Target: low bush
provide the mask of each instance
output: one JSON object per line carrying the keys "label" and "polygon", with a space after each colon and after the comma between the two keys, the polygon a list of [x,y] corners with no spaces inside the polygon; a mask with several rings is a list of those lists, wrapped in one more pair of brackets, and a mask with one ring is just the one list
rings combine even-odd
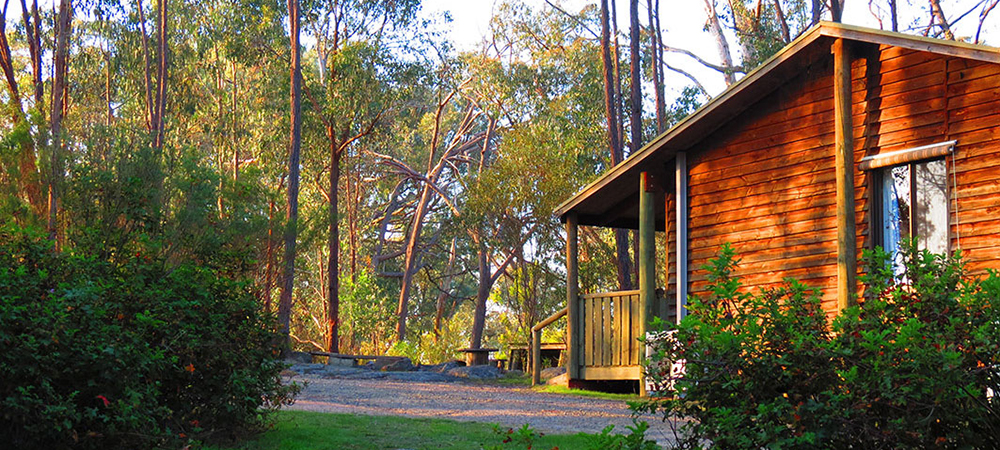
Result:
{"label": "low bush", "polygon": [[0,229],[0,355],[0,435],[11,448],[143,448],[176,444],[195,439],[227,438],[261,428],[269,412],[290,400],[297,387],[280,385],[281,362],[275,358],[273,319],[262,311],[246,286],[192,265],[170,266],[138,253],[116,265],[82,255],[70,255],[52,250],[51,244],[38,234],[9,227]]}
{"label": "low bush", "polygon": [[1000,276],[992,271],[983,279],[966,278],[960,256],[950,258],[919,251],[912,244],[906,245],[899,267],[883,252],[866,253],[866,295],[857,306],[850,307],[830,323],[821,308],[818,292],[790,279],[785,286],[750,294],[731,273],[738,261],[728,245],[708,267],[712,295],[689,299],[690,314],[676,327],[672,338],[651,343],[656,349],[649,362],[649,368],[669,367],[674,361],[684,361],[687,370],[681,375],[671,375],[667,369],[651,374],[662,396],[633,406],[640,412],[656,412],[678,425],[678,448],[961,448],[1000,448],[1000,401],[989,392],[997,390],[1000,359]]}
{"label": "low bush", "polygon": [[[633,419],[633,426],[627,426],[628,434],[613,434],[614,425],[610,425],[604,428],[600,434],[578,434],[586,439],[586,449],[591,450],[656,450],[661,449],[655,441],[647,439],[645,434],[649,427],[648,423]],[[530,450],[534,448],[546,448],[541,446],[537,442],[545,434],[535,431],[530,425],[526,424],[517,429],[511,428],[504,429],[494,424],[494,435],[502,441],[498,444],[484,445],[483,450]],[[552,447],[552,450],[559,450],[559,447]]]}

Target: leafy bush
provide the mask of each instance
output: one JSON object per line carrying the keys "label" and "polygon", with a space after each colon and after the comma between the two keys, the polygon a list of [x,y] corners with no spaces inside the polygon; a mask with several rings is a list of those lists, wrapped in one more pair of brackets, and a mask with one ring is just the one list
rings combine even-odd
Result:
{"label": "leafy bush", "polygon": [[589,446],[589,450],[659,450],[660,448],[655,441],[646,439],[645,434],[649,427],[648,423],[643,421],[639,421],[633,418],[633,426],[626,426],[630,433],[626,435],[612,434],[614,426],[610,425],[604,428],[601,433],[594,435]]}
{"label": "leafy bush", "polygon": [[[592,450],[657,450],[661,448],[655,442],[646,438],[645,434],[649,427],[648,423],[633,419],[633,425],[627,427],[629,435],[611,434],[615,426],[611,425],[604,428],[600,434],[587,435],[587,449]],[[536,431],[527,424],[518,429],[510,428],[504,429],[494,424],[494,434],[501,439],[501,444],[484,445],[484,450],[523,449],[530,450],[538,445],[536,441],[545,434]],[[557,446],[551,450],[558,450]]]}
{"label": "leafy bush", "polygon": [[272,318],[262,312],[247,287],[190,264],[170,268],[138,252],[124,264],[114,265],[93,258],[56,252],[41,235],[7,227],[0,229],[0,348],[0,433],[13,448],[135,448],[159,446],[195,438],[227,438],[264,426],[268,412],[289,401],[298,387],[281,385],[279,374],[283,366],[274,356]]}
{"label": "leafy bush", "polygon": [[708,267],[712,294],[703,299],[693,298],[688,302],[691,313],[676,328],[673,338],[656,341],[650,368],[669,367],[673,361],[686,361],[686,373],[674,377],[666,371],[651,374],[662,396],[633,406],[641,412],[659,412],[678,426],[678,448],[703,448],[711,444],[723,448],[991,448],[1000,447],[1000,402],[986,391],[997,391],[1000,362],[1000,276],[994,271],[981,281],[965,278],[960,257],[948,258],[916,250],[912,243],[905,246],[902,269],[896,269],[885,252],[867,253],[866,297],[859,306],[848,308],[830,324],[821,308],[817,292],[791,279],[784,287],[748,294],[730,273],[738,261],[728,245]]}

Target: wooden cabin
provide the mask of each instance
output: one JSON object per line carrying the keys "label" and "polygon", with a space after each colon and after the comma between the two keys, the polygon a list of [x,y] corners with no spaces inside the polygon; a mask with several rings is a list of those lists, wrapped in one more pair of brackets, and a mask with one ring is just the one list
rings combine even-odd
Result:
{"label": "wooden cabin", "polygon": [[[703,295],[707,279],[701,267],[728,241],[743,260],[736,273],[749,289],[767,288],[791,276],[823,290],[822,305],[830,316],[852,303],[861,289],[858,284],[860,250],[877,246],[894,250],[900,237],[917,236],[921,245],[937,252],[963,251],[973,275],[1000,262],[1000,49],[925,38],[832,23],[820,23],[720,95],[563,203],[557,210],[567,229],[568,370],[571,383],[592,380],[640,380],[639,345],[635,341],[653,315],[683,315],[687,295]],[[639,238],[639,291],[618,293],[579,293],[577,231],[580,225],[637,229]],[[656,297],[657,270],[666,271],[665,301]],[[666,245],[667,261],[655,261],[655,245]]]}

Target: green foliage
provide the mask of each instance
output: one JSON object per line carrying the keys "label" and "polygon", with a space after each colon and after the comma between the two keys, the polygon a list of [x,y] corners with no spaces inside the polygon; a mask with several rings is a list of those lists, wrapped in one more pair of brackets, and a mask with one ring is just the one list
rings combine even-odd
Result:
{"label": "green foliage", "polygon": [[7,226],[0,230],[0,344],[5,349],[0,355],[0,406],[0,432],[14,448],[144,448],[166,445],[193,438],[227,439],[264,427],[269,413],[290,400],[298,387],[281,385],[279,375],[283,365],[274,357],[272,318],[263,312],[244,285],[219,276],[217,272],[185,264],[166,270],[163,263],[138,252],[119,266],[81,254],[71,256],[53,251],[50,243],[38,234]]}
{"label": "green foliage", "polygon": [[467,303],[461,305],[450,320],[443,320],[437,335],[432,330],[423,332],[416,336],[411,336],[408,341],[396,342],[386,353],[390,355],[409,357],[414,363],[433,364],[454,360],[461,360],[465,358],[458,350],[467,347],[469,331],[465,325],[471,322],[472,309],[474,305]]}
{"label": "green foliage", "polygon": [[614,426],[610,425],[603,429],[601,433],[594,436],[589,447],[590,450],[659,450],[660,448],[655,441],[647,440],[645,434],[649,427],[648,423],[646,422],[633,419],[633,425],[627,427],[630,433],[625,435],[611,434]]}
{"label": "green foliage", "polygon": [[374,275],[368,270],[359,270],[353,278],[348,274],[341,274],[340,301],[342,326],[341,332],[349,337],[347,346],[360,354],[380,354],[386,350],[386,345],[391,339],[391,332],[395,323],[395,304],[378,283]]}
{"label": "green foliage", "polygon": [[[603,429],[601,433],[586,436],[586,448],[590,450],[657,450],[661,448],[653,441],[646,439],[645,434],[649,427],[649,423],[633,420],[633,426],[628,426],[629,434],[624,435],[612,434],[614,426],[610,425]],[[506,449],[519,450],[530,450],[534,448],[540,448],[538,441],[546,434],[535,431],[529,424],[525,424],[517,429],[494,426],[494,434],[501,440],[501,444],[484,445],[482,450],[502,450]],[[552,447],[553,450],[558,450],[559,447]]]}
{"label": "green foliage", "polygon": [[[484,442],[497,442],[493,425],[481,423],[434,419],[323,413],[286,410],[278,413],[275,427],[254,439],[231,448],[251,450],[360,450],[381,449],[460,450],[481,449]],[[581,433],[569,435],[547,434],[535,440],[535,449],[549,449],[555,447],[566,449],[585,448],[591,436]],[[228,447],[209,447],[209,450]],[[384,430],[393,430],[389,434]]]}
{"label": "green foliage", "polygon": [[[497,426],[493,426],[494,434],[502,439],[501,444],[484,446],[483,450],[502,450],[507,449],[530,450],[533,448],[537,439],[544,435],[544,433],[537,432],[525,423],[520,429],[507,428],[505,431],[503,427]],[[558,450],[558,447],[553,447],[553,450]]]}
{"label": "green foliage", "polygon": [[[694,418],[679,428],[678,448],[704,448],[709,444],[723,448],[993,448],[1000,444],[997,439],[1000,422],[997,399],[987,395],[987,388],[997,392],[1000,361],[1000,314],[995,306],[1000,300],[1000,279],[995,271],[982,280],[964,278],[960,257],[950,258],[918,251],[913,243],[904,246],[902,274],[897,275],[888,255],[881,251],[867,254],[867,297],[828,324],[815,291],[791,279],[782,287],[751,294],[730,273],[738,261],[728,244],[708,267],[711,296],[689,299],[690,313],[675,330],[672,338],[657,340],[649,369],[662,397],[634,405],[638,411],[661,411],[665,419]],[[674,361],[686,361],[686,372],[679,377],[666,370]]]}

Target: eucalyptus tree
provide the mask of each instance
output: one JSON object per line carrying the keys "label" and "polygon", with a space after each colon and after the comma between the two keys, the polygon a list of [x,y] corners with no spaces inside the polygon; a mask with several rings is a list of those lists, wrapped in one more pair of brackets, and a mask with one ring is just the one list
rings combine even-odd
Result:
{"label": "eucalyptus tree", "polygon": [[[39,151],[45,146],[45,106],[43,74],[46,68],[42,61],[42,38],[43,30],[37,0],[33,0],[30,10],[25,1],[21,2],[21,14],[24,45],[28,51],[28,61],[23,65],[31,67],[31,72],[25,77],[19,72],[18,43],[11,40],[7,30],[8,23],[17,23],[17,19],[8,21],[9,2],[0,11],[0,65],[5,79],[9,120],[5,127],[3,158],[0,162],[0,182],[4,184],[7,200],[4,210],[22,223],[32,223],[46,213],[47,204],[44,195],[45,182],[37,163],[41,156]],[[30,89],[27,96],[21,93],[26,84]],[[24,83],[25,78],[31,83]]]}
{"label": "eucalyptus tree", "polygon": [[286,223],[283,235],[284,245],[284,263],[278,311],[278,320],[281,333],[285,336],[286,342],[282,349],[291,349],[290,330],[292,300],[294,287],[294,278],[298,224],[298,210],[300,175],[300,157],[302,136],[301,97],[302,91],[301,46],[300,40],[301,14],[299,0],[288,0],[288,14],[291,55],[290,60],[290,122],[291,122],[289,139],[288,176]]}
{"label": "eucalyptus tree", "polygon": [[[488,300],[495,297],[494,288],[501,279],[509,287],[509,282],[518,278],[529,285],[519,291],[527,301],[518,305],[529,330],[533,320],[553,306],[536,304],[540,296],[527,293],[549,291],[558,280],[539,265],[554,263],[561,253],[560,228],[552,213],[557,204],[584,183],[594,171],[607,164],[602,162],[607,155],[592,145],[606,130],[601,127],[601,68],[596,62],[599,48],[576,19],[550,10],[533,10],[508,3],[500,6],[491,24],[490,45],[480,52],[462,57],[473,80],[467,97],[484,113],[483,125],[487,137],[463,178],[464,193],[457,205],[461,213],[459,222],[470,240],[477,274],[477,290],[469,348],[479,348],[483,345]],[[526,277],[533,277],[534,285]]]}
{"label": "eucalyptus tree", "polygon": [[416,82],[414,67],[390,52],[395,44],[414,38],[418,31],[412,27],[420,0],[387,2],[370,0],[333,0],[329,1],[312,1],[307,4],[306,28],[315,39],[317,79],[307,85],[307,93],[315,121],[322,128],[327,147],[324,171],[328,174],[323,195],[327,203],[327,257],[325,278],[327,287],[324,293],[327,302],[324,334],[326,351],[337,353],[339,344],[340,222],[339,188],[341,184],[343,160],[348,151],[373,134],[382,131],[384,124],[398,107],[403,91]]}

